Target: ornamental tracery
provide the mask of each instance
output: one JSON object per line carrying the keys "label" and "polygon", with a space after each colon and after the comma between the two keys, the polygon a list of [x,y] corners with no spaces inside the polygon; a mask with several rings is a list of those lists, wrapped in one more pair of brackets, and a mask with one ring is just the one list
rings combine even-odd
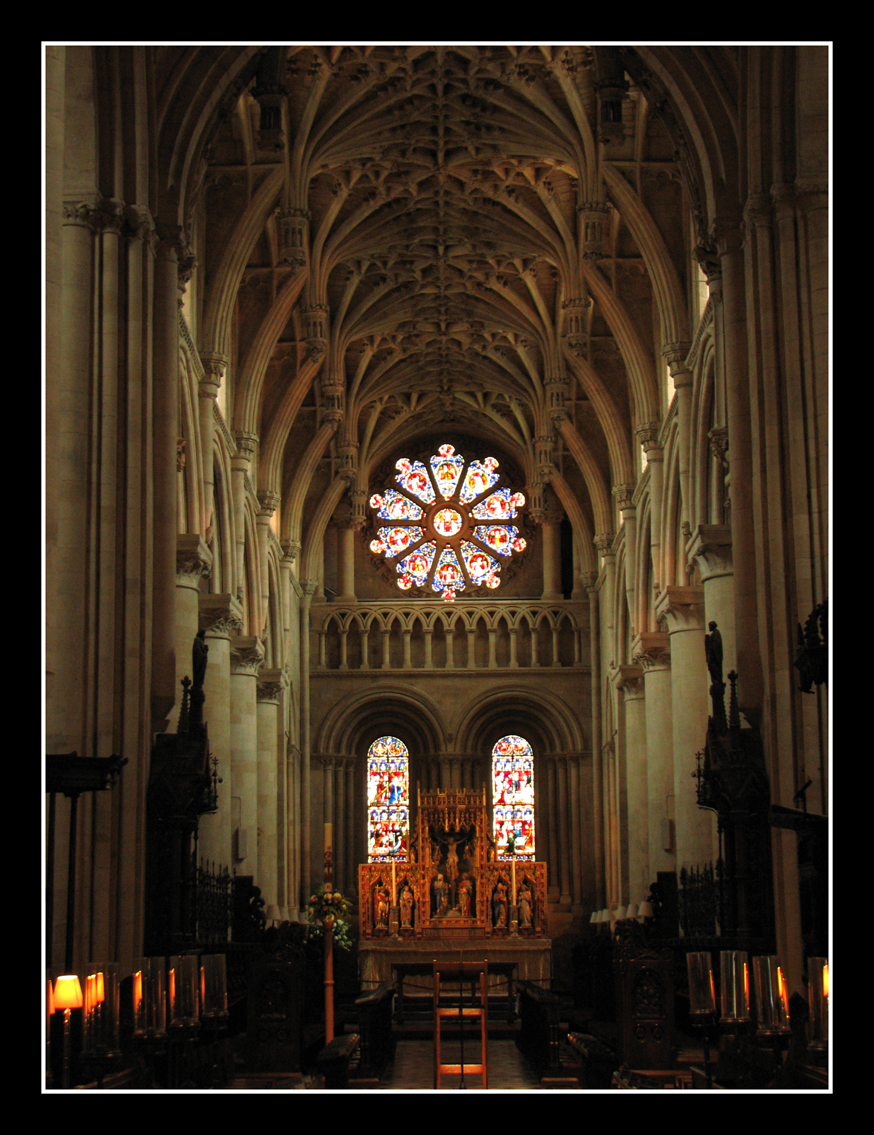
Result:
{"label": "ornamental tracery", "polygon": [[369,498],[378,520],[391,522],[379,528],[369,548],[389,561],[396,560],[397,586],[406,592],[415,586],[439,592],[446,602],[454,601],[457,592],[484,586],[492,590],[500,585],[501,564],[525,549],[526,543],[517,526],[510,523],[525,504],[525,496],[503,484],[498,461],[493,457],[467,462],[450,444],[443,444],[427,463],[402,457],[396,464],[398,488],[391,487]]}

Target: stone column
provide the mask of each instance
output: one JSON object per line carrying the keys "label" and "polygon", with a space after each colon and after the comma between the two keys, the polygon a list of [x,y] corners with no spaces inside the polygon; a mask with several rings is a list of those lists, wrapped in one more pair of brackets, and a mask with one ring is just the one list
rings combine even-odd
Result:
{"label": "stone column", "polygon": [[160,230],[155,269],[154,309],[153,404],[152,422],[153,444],[153,590],[152,662],[153,731],[162,731],[176,701],[175,620],[176,585],[177,483],[177,441],[179,434],[179,371],[178,258],[182,255],[181,228],[170,226]]}
{"label": "stone column", "polygon": [[569,798],[570,816],[570,841],[572,900],[575,908],[580,906],[582,895],[582,866],[581,868],[583,828],[580,805],[580,764],[578,756],[568,757]]}
{"label": "stone column", "polygon": [[[263,490],[258,492],[259,507],[256,520],[256,525],[259,555],[260,577],[259,626],[260,634],[266,638],[268,630],[270,590],[269,577],[269,557],[268,553],[269,535],[272,517],[280,501],[279,496],[271,491]],[[272,653],[274,644],[270,644]]]}
{"label": "stone column", "polygon": [[279,778],[279,701],[286,677],[280,668],[260,670],[257,681],[257,812],[259,877],[256,881],[261,888],[265,904],[279,903],[278,883],[280,858],[284,859],[279,839],[278,810]]}
{"label": "stone column", "polygon": [[[636,601],[636,511],[633,501],[634,484],[621,484],[613,487],[612,492],[617,501],[620,512],[621,522],[625,535],[625,586],[629,621],[632,636],[636,629],[635,622],[638,616],[638,609]],[[617,651],[617,655],[621,657],[621,651]]]}
{"label": "stone column", "polygon": [[549,818],[549,853],[550,857],[548,866],[549,896],[552,901],[560,901],[561,891],[560,863],[561,849],[559,841],[559,823],[558,814],[559,806],[556,759],[554,755],[550,755],[547,759]]}
{"label": "stone column", "polygon": [[696,783],[692,775],[696,768],[695,754],[705,745],[709,705],[709,679],[704,652],[703,587],[667,587],[659,598],[656,611],[659,621],[666,624],[670,638],[672,677],[672,719],[677,862],[678,868],[715,861],[718,851],[715,814],[697,806]]}
{"label": "stone column", "polygon": [[233,864],[239,874],[251,874],[259,887],[258,834],[258,740],[257,717],[257,677],[264,660],[264,651],[259,639],[253,636],[237,636],[231,640],[231,733],[232,755],[231,768],[232,794],[239,802],[240,828],[246,832],[248,851],[246,861]]}
{"label": "stone column", "polygon": [[738,705],[756,727],[760,726],[763,703],[763,678],[758,636],[758,586],[753,495],[754,478],[747,327],[747,292],[740,223],[732,217],[714,221],[721,279],[711,282],[711,295],[714,299],[718,346],[717,363],[722,355],[725,382],[731,490],[731,517],[735,596],[735,627],[738,681]]}
{"label": "stone column", "polygon": [[561,903],[566,904],[571,904],[570,849],[570,835],[568,819],[569,803],[567,757],[561,756],[556,759],[559,796],[558,802],[559,810],[559,829],[561,844],[560,867],[561,889]]}
{"label": "stone column", "polygon": [[594,572],[587,574],[584,581],[589,600],[592,715],[592,780],[593,804],[592,809],[595,885],[596,893],[595,904],[598,909],[602,909],[604,900],[604,839],[603,832],[601,756],[602,740],[601,644],[598,577]]}
{"label": "stone column", "polygon": [[289,916],[293,921],[300,910],[301,886],[301,836],[300,748],[290,742],[287,746],[287,797],[289,802],[287,821],[288,873],[288,906]]}
{"label": "stone column", "polygon": [[[636,433],[646,454],[650,476],[650,543],[653,571],[653,587],[656,592],[660,591],[663,572],[661,552],[663,488],[663,451],[658,444],[660,424],[656,422],[639,428]],[[643,627],[649,598],[643,594],[641,589],[638,595],[638,604],[636,620],[638,626]]]}
{"label": "stone column", "polygon": [[638,664],[620,667],[617,685],[621,692],[624,717],[624,755],[625,821],[622,832],[623,858],[628,868],[620,874],[623,884],[617,897],[620,905],[637,902],[648,893],[650,879],[649,861],[648,771],[643,669]]}
{"label": "stone column", "polygon": [[558,601],[563,598],[561,579],[560,525],[563,515],[561,510],[543,508],[541,509],[532,509],[530,515],[541,527],[543,555],[543,591],[541,599],[548,602]]}
{"label": "stone column", "polygon": [[220,387],[228,366],[228,358],[222,354],[204,352],[200,357],[204,372],[199,381],[199,412],[203,475],[204,497],[204,514],[201,520],[201,530],[207,535],[213,523],[214,505],[214,460],[213,455],[215,416],[215,408]]}
{"label": "stone column", "polygon": [[697,561],[704,592],[704,620],[707,625],[712,621],[716,622],[722,638],[723,652],[723,682],[728,673],[737,668],[737,660],[735,640],[734,599],[731,529],[726,525],[698,525],[686,548],[688,559]]}
{"label": "stone column", "polygon": [[346,876],[345,893],[349,896],[357,894],[357,875],[356,834],[358,823],[354,785],[355,758],[346,758],[343,766],[344,788],[344,821],[346,856]]}
{"label": "stone column", "polygon": [[310,649],[310,607],[318,584],[318,580],[305,580],[302,585],[303,592],[300,616],[301,669],[300,688],[300,730],[301,746],[300,804],[301,890],[300,910],[304,909],[312,891],[312,860],[311,853],[312,831],[310,810],[312,797],[311,770]]}
{"label": "stone column", "polygon": [[231,458],[232,478],[232,499],[236,549],[234,591],[238,597],[242,596],[243,590],[247,585],[244,568],[245,562],[245,513],[246,483],[250,466],[259,437],[255,434],[238,431],[234,436],[238,452]]}
{"label": "stone column", "polygon": [[339,593],[336,598],[336,602],[353,603],[357,602],[355,587],[355,544],[356,532],[361,526],[361,521],[354,517],[338,522],[338,587]]}
{"label": "stone column", "polygon": [[[664,345],[662,353],[667,362],[676,392],[677,402],[679,454],[678,470],[680,479],[681,509],[680,523],[685,522],[691,524],[693,515],[690,485],[692,411],[693,375],[687,368],[686,360],[691,346],[689,342],[678,342]],[[662,574],[656,573],[656,589],[660,587],[663,578]]]}
{"label": "stone column", "polygon": [[638,636],[632,643],[632,654],[635,664],[642,668],[645,694],[645,729],[648,850],[647,856],[648,872],[643,891],[630,894],[630,901],[639,903],[648,895],[650,883],[656,880],[657,871],[676,871],[677,863],[672,836],[674,816],[674,790],[671,664],[668,634],[647,632]]}
{"label": "stone column", "polygon": [[243,630],[243,615],[241,605],[229,594],[216,595],[200,595],[199,600],[199,627],[205,630],[208,649],[205,689],[204,719],[208,726],[210,753],[218,762],[218,811],[202,817],[199,827],[199,851],[204,858],[229,868],[233,865],[232,818],[231,666],[229,641]]}
{"label": "stone column", "polygon": [[178,534],[177,539],[176,572],[177,600],[176,605],[176,637],[175,641],[177,702],[181,705],[182,689],[181,682],[183,677],[193,678],[192,661],[192,646],[199,627],[200,580],[210,575],[213,555],[197,534]]}

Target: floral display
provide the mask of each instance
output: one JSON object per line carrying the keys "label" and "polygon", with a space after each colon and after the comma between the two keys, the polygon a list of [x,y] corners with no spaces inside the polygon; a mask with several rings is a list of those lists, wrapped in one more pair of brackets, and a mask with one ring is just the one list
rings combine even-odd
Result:
{"label": "floral display", "polygon": [[308,920],[313,924],[310,934],[311,938],[321,937],[327,927],[332,930],[334,945],[346,951],[352,950],[349,916],[354,904],[337,890],[329,889],[323,884],[311,897],[306,909]]}

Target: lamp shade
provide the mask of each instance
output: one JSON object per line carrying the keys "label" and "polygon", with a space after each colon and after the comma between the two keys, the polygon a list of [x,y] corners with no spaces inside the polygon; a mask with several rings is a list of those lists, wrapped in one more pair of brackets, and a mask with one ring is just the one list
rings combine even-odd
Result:
{"label": "lamp shade", "polygon": [[599,912],[593,911],[590,918],[590,924],[596,924],[599,920]]}
{"label": "lamp shade", "polygon": [[625,914],[626,919],[636,919],[638,914],[638,908],[637,904],[631,903],[628,907]]}
{"label": "lamp shade", "polygon": [[281,920],[281,915],[280,910],[277,904],[269,904],[266,909],[265,916],[268,922],[279,921]]}
{"label": "lamp shade", "polygon": [[83,995],[78,975],[59,976],[55,984],[54,995],[54,1007],[56,1011],[83,1007]]}
{"label": "lamp shade", "polygon": [[646,900],[641,902],[638,908],[638,918],[649,918],[653,917],[653,910],[651,902]]}
{"label": "lamp shade", "polygon": [[614,915],[614,920],[617,921],[623,920],[626,916],[626,907],[620,906],[615,910]]}

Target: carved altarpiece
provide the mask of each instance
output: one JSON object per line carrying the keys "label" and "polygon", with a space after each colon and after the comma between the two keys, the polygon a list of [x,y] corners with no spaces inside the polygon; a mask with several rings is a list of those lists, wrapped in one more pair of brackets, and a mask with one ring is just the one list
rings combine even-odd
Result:
{"label": "carved altarpiece", "polygon": [[547,881],[546,863],[496,858],[485,791],[460,789],[418,792],[411,859],[368,863],[359,866],[360,926],[362,939],[388,938],[393,929],[390,914],[393,880],[398,913],[398,937],[431,939],[510,936],[513,884],[519,904],[518,937],[543,937]]}

